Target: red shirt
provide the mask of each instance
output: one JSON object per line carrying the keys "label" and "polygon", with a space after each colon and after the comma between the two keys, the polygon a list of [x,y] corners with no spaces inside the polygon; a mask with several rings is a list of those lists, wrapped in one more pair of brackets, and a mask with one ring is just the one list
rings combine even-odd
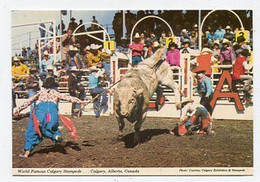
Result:
{"label": "red shirt", "polygon": [[132,57],[138,56],[138,57],[142,56],[143,52],[144,44],[140,43],[137,43],[133,42],[133,43],[129,45],[129,47],[132,51]]}
{"label": "red shirt", "polygon": [[211,56],[213,55],[209,54],[203,54],[197,57],[197,61],[199,65],[195,68],[194,72],[203,71],[205,71],[205,75],[209,76],[210,77],[212,73],[211,64]]}
{"label": "red shirt", "polygon": [[243,64],[246,60],[246,57],[241,56],[241,57],[236,58],[235,63],[233,67],[233,72],[232,79],[235,80],[239,80],[241,75],[244,75],[245,74],[245,70],[243,66]]}

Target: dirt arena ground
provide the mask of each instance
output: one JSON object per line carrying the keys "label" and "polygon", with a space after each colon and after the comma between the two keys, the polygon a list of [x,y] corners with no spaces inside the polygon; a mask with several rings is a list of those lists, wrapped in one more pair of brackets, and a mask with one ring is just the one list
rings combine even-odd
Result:
{"label": "dirt arena ground", "polygon": [[78,119],[74,119],[79,138],[78,143],[73,143],[65,130],[62,130],[66,143],[53,145],[52,141],[47,139],[35,148],[30,158],[24,159],[18,157],[23,147],[24,139],[28,118],[26,118],[13,122],[13,168],[20,168],[26,167],[33,168],[51,168],[96,167],[253,167],[253,121],[239,121],[221,120],[215,121],[213,126],[216,133],[214,136],[209,136],[195,135],[179,137],[170,135],[169,132],[178,119],[162,118],[147,118],[142,127],[142,133],[141,135],[143,143],[134,147],[133,143],[133,127],[130,123],[126,122],[123,141],[119,142],[116,138],[118,129],[117,122],[114,116],[96,118],[92,116],[84,116]]}

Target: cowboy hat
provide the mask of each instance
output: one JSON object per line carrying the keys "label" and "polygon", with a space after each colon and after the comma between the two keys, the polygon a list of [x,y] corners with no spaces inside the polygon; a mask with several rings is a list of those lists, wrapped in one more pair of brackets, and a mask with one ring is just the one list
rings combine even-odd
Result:
{"label": "cowboy hat", "polygon": [[229,40],[224,38],[222,42],[222,44],[229,44],[230,43]]}
{"label": "cowboy hat", "polygon": [[158,41],[154,41],[156,42],[153,42],[153,46],[155,47],[159,47],[160,45]]}
{"label": "cowboy hat", "polygon": [[76,51],[76,53],[79,49],[76,47],[75,46],[73,51]]}
{"label": "cowboy hat", "polygon": [[52,65],[48,65],[46,69],[47,70],[53,70],[54,69]]}
{"label": "cowboy hat", "polygon": [[48,56],[49,54],[47,50],[44,51],[44,56]]}
{"label": "cowboy hat", "polygon": [[193,102],[195,101],[189,98],[184,98],[183,101],[182,101],[177,104],[176,105],[177,110],[178,110],[182,109],[184,104],[191,102]]}
{"label": "cowboy hat", "polygon": [[219,40],[216,40],[212,43],[219,45],[220,44]]}
{"label": "cowboy hat", "polygon": [[73,16],[71,19],[71,21],[75,21],[76,20]]}
{"label": "cowboy hat", "polygon": [[90,46],[86,46],[85,50],[90,50]]}
{"label": "cowboy hat", "polygon": [[197,28],[199,26],[196,24],[192,27]]}
{"label": "cowboy hat", "polygon": [[91,44],[90,47],[90,49],[95,50],[97,49],[97,46],[95,44]]}
{"label": "cowboy hat", "polygon": [[231,30],[231,28],[228,24],[225,29],[227,30]]}
{"label": "cowboy hat", "polygon": [[183,33],[187,33],[188,31],[186,29],[182,29],[181,33],[182,32]]}
{"label": "cowboy hat", "polygon": [[72,66],[69,71],[74,72],[72,71],[77,71],[78,70],[76,66]]}
{"label": "cowboy hat", "polygon": [[73,51],[74,49],[73,45],[70,45],[69,47],[69,51]]}
{"label": "cowboy hat", "polygon": [[140,38],[142,37],[138,34],[140,33],[136,33],[134,37],[135,38]]}
{"label": "cowboy hat", "polygon": [[14,56],[13,61],[19,61],[21,60],[17,57],[15,57]]}
{"label": "cowboy hat", "polygon": [[69,47],[69,51],[78,51],[78,48],[73,46],[74,45],[70,45]]}

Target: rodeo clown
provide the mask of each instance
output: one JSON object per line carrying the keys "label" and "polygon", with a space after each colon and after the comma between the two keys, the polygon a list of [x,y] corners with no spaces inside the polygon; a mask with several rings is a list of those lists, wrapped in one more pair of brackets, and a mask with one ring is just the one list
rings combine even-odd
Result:
{"label": "rodeo clown", "polygon": [[25,153],[20,155],[20,157],[28,157],[30,153],[34,148],[37,145],[45,138],[49,138],[55,143],[62,141],[60,129],[59,131],[58,126],[59,128],[58,115],[62,121],[67,129],[72,128],[70,132],[73,137],[77,134],[75,130],[72,122],[67,118],[58,114],[58,105],[59,100],[65,100],[70,102],[82,104],[83,108],[86,104],[78,98],[59,93],[54,89],[58,86],[53,77],[47,78],[42,87],[43,87],[37,94],[30,98],[22,105],[15,110],[14,116],[18,116],[20,112],[26,108],[34,102],[38,100],[39,102],[34,109],[30,115],[29,124],[28,122],[27,130],[25,134],[25,144],[24,149]]}
{"label": "rodeo clown", "polygon": [[212,121],[210,120],[210,116],[206,108],[202,105],[198,103],[195,103],[194,100],[187,98],[186,97],[183,101],[176,105],[176,106],[178,110],[182,110],[182,114],[180,120],[178,124],[170,133],[170,134],[180,136],[182,136],[186,134],[192,134],[193,131],[197,131],[197,133],[202,134],[211,134],[215,133],[212,130]]}

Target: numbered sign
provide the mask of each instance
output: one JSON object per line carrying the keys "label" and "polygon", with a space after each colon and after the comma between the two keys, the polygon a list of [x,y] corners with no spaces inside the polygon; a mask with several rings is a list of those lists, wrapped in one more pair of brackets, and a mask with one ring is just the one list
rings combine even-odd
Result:
{"label": "numbered sign", "polygon": [[168,49],[168,47],[171,42],[175,42],[175,37],[171,36],[173,37],[166,37],[166,46]]}
{"label": "numbered sign", "polygon": [[245,38],[245,42],[249,42],[250,38],[250,32],[246,30],[242,31],[236,31],[236,40],[237,42],[237,38],[241,36],[243,36]]}
{"label": "numbered sign", "polygon": [[111,50],[115,50],[115,42],[113,41],[105,41],[105,48]]}

